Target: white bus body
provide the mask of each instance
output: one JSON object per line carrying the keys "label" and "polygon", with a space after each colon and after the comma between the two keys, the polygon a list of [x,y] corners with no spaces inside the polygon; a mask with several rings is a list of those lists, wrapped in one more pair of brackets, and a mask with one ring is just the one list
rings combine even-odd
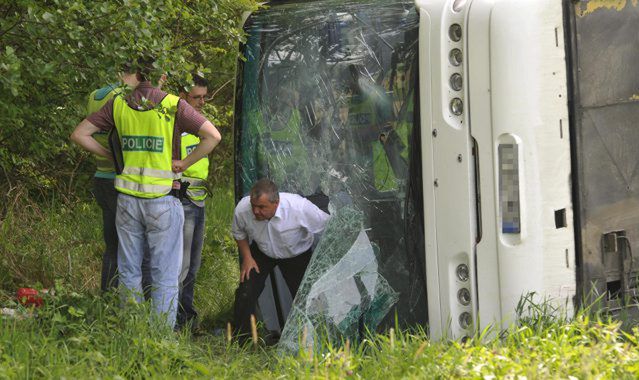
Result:
{"label": "white bus body", "polygon": [[[399,289],[400,301],[411,305],[394,310],[400,319],[427,324],[432,338],[461,338],[492,325],[499,330],[513,323],[521,298],[533,294],[534,302],[548,302],[564,315],[573,316],[575,309],[600,295],[600,306],[618,314],[621,309],[632,315],[636,310],[637,271],[632,248],[639,246],[639,160],[634,143],[639,136],[639,69],[639,4],[634,0],[611,1],[531,0],[415,0],[414,6],[406,1],[350,0],[271,2],[271,8],[249,17],[246,28],[249,38],[242,51],[248,60],[239,62],[236,106],[237,196],[245,194],[253,179],[283,171],[282,150],[254,159],[256,147],[266,138],[293,152],[298,141],[317,156],[311,158],[313,188],[340,205],[345,196],[365,211],[367,232],[380,251],[380,271]],[[380,173],[379,167],[348,163],[343,157],[367,158],[360,145],[367,147],[370,132],[377,133],[397,178],[393,188],[356,190],[360,184],[337,188],[369,169],[368,180]],[[382,87],[394,107],[394,119],[385,125],[372,120],[368,129],[350,124],[357,94],[349,80],[374,90]],[[302,116],[294,141],[271,137],[278,133],[270,113],[286,115],[289,127],[293,108]],[[261,303],[267,322],[278,330],[274,306],[267,306],[275,293],[283,306],[291,304],[274,280]],[[385,145],[408,124],[416,134],[403,143],[402,159]],[[423,227],[410,220],[410,205],[421,205]],[[424,285],[414,281],[423,269],[426,297],[411,291]],[[408,161],[410,176],[402,177],[397,162]],[[305,195],[304,183],[292,183],[290,190]],[[287,313],[278,308],[280,327]],[[300,168],[306,156],[296,153]],[[300,131],[309,126],[311,138]],[[279,97],[287,101],[268,105]],[[375,16],[376,8],[387,7]]]}
{"label": "white bus body", "polygon": [[[480,329],[492,323],[499,326],[512,320],[516,306],[522,296],[534,292],[570,309],[575,292],[574,237],[571,220],[570,151],[566,81],[566,67],[561,3],[553,0],[503,1],[474,0],[454,11],[452,1],[416,1],[420,16],[420,83],[425,209],[431,211],[424,214],[426,228],[428,297],[431,335],[451,334],[455,337],[471,333],[473,325],[463,327],[465,312],[471,312]],[[502,205],[500,201],[500,182],[504,180],[517,181],[520,232],[502,232]],[[500,163],[499,146],[515,146],[516,161]],[[455,72],[462,75],[464,86],[461,91],[452,90],[448,80]],[[460,264],[470,265],[471,275],[468,281],[460,281],[455,272]],[[472,302],[466,307],[460,303],[456,293],[465,288],[471,290]],[[503,178],[499,166],[516,165],[517,178]],[[452,115],[450,103],[456,98],[462,99],[464,109],[460,116]],[[449,31],[453,24],[460,25],[463,32],[461,41],[451,41]],[[455,67],[449,60],[452,49],[460,49],[464,63]],[[555,212],[563,210],[566,223],[558,228],[555,224]],[[476,179],[481,197],[481,207],[477,207]],[[476,220],[483,221],[479,235]]]}

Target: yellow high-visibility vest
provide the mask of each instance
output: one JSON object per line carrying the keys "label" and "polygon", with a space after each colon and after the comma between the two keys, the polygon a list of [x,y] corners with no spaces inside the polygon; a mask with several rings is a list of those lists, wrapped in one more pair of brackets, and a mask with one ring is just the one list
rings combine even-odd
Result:
{"label": "yellow high-visibility vest", "polygon": [[[350,100],[348,117],[349,127],[356,131],[372,130],[377,127],[386,117],[389,121],[391,116],[384,114],[391,111],[380,108],[379,99],[370,96],[356,95],[352,95]],[[363,141],[362,144],[370,143],[370,157],[374,179],[374,185],[377,190],[382,192],[387,191],[397,190],[398,186],[398,181],[386,154],[382,144],[377,138],[370,141]],[[357,157],[361,161],[367,157]],[[362,166],[367,166],[364,162]]]}
{"label": "yellow high-visibility vest", "polygon": [[[190,183],[187,191],[187,195],[189,199],[196,201],[201,201],[206,198],[207,194],[206,180],[208,176],[209,166],[209,161],[208,157],[204,157],[192,165],[185,171],[182,174],[182,180]],[[183,159],[194,150],[200,141],[199,137],[188,133],[183,133],[181,140],[181,158]]]}
{"label": "yellow high-visibility vest", "polygon": [[[119,88],[115,85],[109,85],[92,92],[89,96],[87,107],[87,116],[101,109],[105,103],[119,93]],[[113,162],[106,158],[97,155],[93,155],[96,162],[96,170],[95,177],[102,178],[107,178],[111,179],[115,178],[115,170]],[[105,131],[100,131],[93,134],[93,138],[106,149],[110,150],[108,143],[108,133]]]}
{"label": "yellow high-visibility vest", "polygon": [[115,181],[115,187],[119,192],[141,198],[157,198],[168,194],[172,188],[173,180],[180,176],[172,172],[172,149],[175,117],[179,98],[173,95],[167,94],[158,107],[148,110],[136,110],[131,108],[122,97],[114,97],[114,115],[115,125],[120,138],[124,165],[122,173],[117,175]]}

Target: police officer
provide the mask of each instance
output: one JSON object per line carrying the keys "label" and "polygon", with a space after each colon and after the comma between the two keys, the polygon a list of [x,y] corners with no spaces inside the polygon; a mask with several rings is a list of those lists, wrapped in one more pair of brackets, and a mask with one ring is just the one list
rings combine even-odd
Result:
{"label": "police officer", "polygon": [[[179,280],[180,287],[179,298],[179,305],[177,315],[177,327],[181,328],[187,324],[191,325],[192,332],[198,330],[197,312],[193,303],[195,281],[201,262],[205,225],[205,201],[208,191],[206,185],[209,169],[209,162],[208,157],[204,157],[183,172],[182,180],[189,183],[186,198],[182,199],[185,219],[184,226],[183,260]],[[205,102],[208,90],[208,81],[201,76],[193,74],[193,86],[180,92],[180,97],[188,103],[200,113]],[[196,147],[200,140],[197,136],[182,132],[181,145],[181,157],[186,157]]]}
{"label": "police officer", "polygon": [[352,151],[353,155],[352,159],[365,173],[354,176],[358,177],[359,185],[365,184],[363,191],[368,192],[374,191],[380,193],[397,190],[397,179],[393,171],[384,149],[385,140],[391,130],[391,125],[393,121],[392,106],[392,101],[384,89],[359,72],[361,68],[356,65],[349,65],[350,77],[350,98],[348,112],[348,123],[356,149]]}
{"label": "police officer", "polygon": [[[173,328],[175,322],[178,297],[178,280],[182,259],[184,213],[180,201],[176,196],[180,186],[177,180],[183,172],[214,149],[221,137],[217,129],[186,102],[153,86],[148,79],[153,64],[152,60],[143,58],[138,61],[136,76],[140,84],[126,97],[118,96],[108,102],[97,112],[84,119],[74,130],[71,139],[86,150],[103,157],[110,157],[110,153],[91,136],[100,130],[117,130],[121,144],[123,167],[121,173],[116,175],[115,186],[119,193],[116,220],[119,239],[118,262],[123,297],[134,296],[136,301],[142,301],[142,263],[145,247],[149,249],[152,283],[151,298],[156,313],[166,319],[166,323]],[[200,142],[189,155],[180,159],[180,135],[184,132],[198,135]]]}
{"label": "police officer", "polygon": [[[114,289],[118,287],[117,270],[117,260],[118,240],[116,228],[117,191],[115,189],[114,182],[116,173],[113,163],[110,159],[95,155],[96,171],[94,175],[93,194],[102,211],[103,237],[105,248],[102,259],[101,282],[101,290],[104,292],[110,289]],[[87,104],[87,116],[97,111],[108,101],[121,91],[121,87],[117,85],[108,85],[99,89],[94,90],[89,96]],[[130,67],[125,67],[121,77],[122,83],[128,87],[134,88],[138,83],[135,72],[131,72]],[[107,134],[104,130],[92,135],[104,148],[108,149]]]}

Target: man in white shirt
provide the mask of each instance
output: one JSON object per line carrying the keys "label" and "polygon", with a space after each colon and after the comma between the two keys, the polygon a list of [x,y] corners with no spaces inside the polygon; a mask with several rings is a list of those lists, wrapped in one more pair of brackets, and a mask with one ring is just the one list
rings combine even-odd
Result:
{"label": "man in white shirt", "polygon": [[261,179],[255,183],[250,192],[250,196],[244,197],[236,206],[232,228],[232,233],[237,243],[241,257],[240,283],[235,295],[234,318],[234,325],[238,334],[243,337],[250,333],[250,316],[255,314],[257,300],[264,287],[267,276],[275,266],[279,267],[293,297],[297,292],[312,254],[314,235],[323,232],[329,216],[307,199],[296,194],[279,193],[276,185],[268,179]]}

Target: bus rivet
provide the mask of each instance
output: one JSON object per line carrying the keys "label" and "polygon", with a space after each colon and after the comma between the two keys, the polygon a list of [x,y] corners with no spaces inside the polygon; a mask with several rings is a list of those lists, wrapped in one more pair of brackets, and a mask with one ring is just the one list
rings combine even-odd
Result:
{"label": "bus rivet", "polygon": [[432,136],[435,137],[437,137],[437,129],[434,129],[432,132]]}
{"label": "bus rivet", "polygon": [[438,179],[435,179],[434,182],[434,186],[437,187],[438,187]]}
{"label": "bus rivet", "polygon": [[457,161],[461,163],[462,161],[462,154],[458,154],[457,159]]}

